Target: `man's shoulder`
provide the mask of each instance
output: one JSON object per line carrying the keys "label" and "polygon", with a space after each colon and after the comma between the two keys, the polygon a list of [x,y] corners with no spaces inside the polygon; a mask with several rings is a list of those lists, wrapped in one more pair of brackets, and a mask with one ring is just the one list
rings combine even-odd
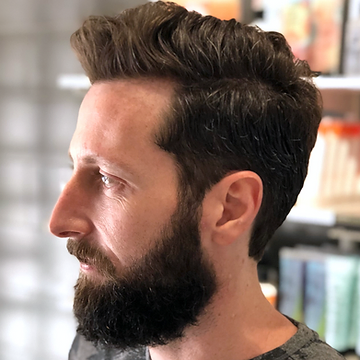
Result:
{"label": "man's shoulder", "polygon": [[[251,360],[344,360],[344,357],[331,347],[320,339],[316,333],[303,324],[291,320],[298,328],[297,333],[283,345],[267,353],[257,357]],[[123,351],[111,349],[106,349],[102,347],[96,347],[92,344],[84,339],[84,337],[78,334],[75,338],[69,354],[69,360],[148,360],[147,351],[145,347]]]}
{"label": "man's shoulder", "polygon": [[71,349],[69,353],[69,360],[147,360],[147,351],[145,347],[123,351],[112,349],[107,349],[100,346],[96,347],[91,343],[85,340],[84,336],[77,334],[72,345]]}
{"label": "man's shoulder", "polygon": [[[341,354],[324,342],[319,339],[315,340],[315,339],[299,347],[294,351],[288,350],[286,346],[279,348],[283,350],[283,356],[274,358],[274,359],[283,360],[287,359],[292,360],[343,360],[345,359]],[[265,357],[261,360],[268,360]],[[268,359],[273,359],[272,357]]]}
{"label": "man's shoulder", "polygon": [[298,332],[283,345],[267,353],[255,358],[254,360],[344,360],[345,358],[338,352],[319,338],[318,334],[306,326],[291,319],[290,319],[298,328]]}

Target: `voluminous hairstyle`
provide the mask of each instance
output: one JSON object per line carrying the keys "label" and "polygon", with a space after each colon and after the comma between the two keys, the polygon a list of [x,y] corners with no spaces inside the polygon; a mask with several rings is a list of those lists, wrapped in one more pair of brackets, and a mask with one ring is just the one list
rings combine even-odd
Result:
{"label": "voluminous hairstyle", "polygon": [[174,156],[178,164],[182,189],[190,193],[196,202],[201,203],[206,191],[228,174],[235,171],[250,170],[261,176],[264,191],[262,204],[254,224],[249,245],[249,256],[258,261],[262,256],[267,243],[275,231],[280,226],[295,203],[306,176],[310,153],[315,143],[322,110],[319,93],[312,81],[314,75],[306,62],[295,59],[284,37],[277,32],[265,32],[256,27],[241,24],[235,20],[223,21],[211,16],[203,16],[195,12],[190,12],[178,5],[158,1],[127,10],[114,17],[96,16],[88,18],[80,29],[71,36],[71,43],[91,83],[132,78],[168,78],[176,84],[176,94],[173,99],[172,112],[159,130],[155,140],[160,147]]}

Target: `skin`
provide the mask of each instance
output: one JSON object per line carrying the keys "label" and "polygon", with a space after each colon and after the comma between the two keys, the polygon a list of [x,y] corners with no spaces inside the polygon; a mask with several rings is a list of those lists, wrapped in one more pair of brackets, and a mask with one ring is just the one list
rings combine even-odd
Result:
{"label": "skin", "polygon": [[[79,239],[84,238],[100,247],[116,266],[119,272],[147,250],[164,221],[168,221],[177,204],[177,180],[174,162],[171,157],[157,147],[151,139],[151,130],[161,117],[162,110],[168,106],[171,87],[167,82],[162,88],[149,81],[144,87],[140,87],[134,82],[125,83],[99,83],[91,87],[80,108],[77,126],[70,145],[69,153],[74,165],[74,172],[61,195],[53,211],[50,228],[54,234],[60,237]],[[108,185],[102,181],[102,175],[108,175]],[[91,272],[96,276],[96,271]]]}
{"label": "skin", "polygon": [[[101,248],[115,266],[119,275],[134,261],[145,254],[159,236],[159,231],[175,211],[178,201],[178,180],[175,160],[154,143],[153,137],[170,108],[173,85],[170,81],[160,80],[138,79],[95,83],[85,97],[80,109],[77,127],[70,145],[69,153],[74,163],[74,171],[72,177],[64,189],[54,209],[50,222],[50,231],[58,237],[86,240]],[[223,358],[230,360],[250,359],[282,345],[296,332],[296,327],[272,307],[263,296],[257,277],[257,263],[248,256],[248,246],[252,225],[261,204],[262,196],[262,182],[258,175],[249,171],[241,171],[227,175],[207,193],[203,201],[200,229],[202,246],[209,256],[214,266],[220,288],[195,327],[188,327],[183,338],[167,345],[150,348],[152,360],[178,359],[207,360]],[[91,266],[80,264],[81,271],[101,283],[101,275]]]}

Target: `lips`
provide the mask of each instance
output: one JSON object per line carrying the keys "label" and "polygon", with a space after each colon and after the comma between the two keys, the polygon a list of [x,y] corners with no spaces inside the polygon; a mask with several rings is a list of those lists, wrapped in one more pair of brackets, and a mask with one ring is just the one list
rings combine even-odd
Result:
{"label": "lips", "polygon": [[86,263],[80,261],[80,267],[82,270],[89,271],[94,269],[94,266],[90,264]]}
{"label": "lips", "polygon": [[82,267],[86,267],[88,268],[93,267],[95,266],[94,262],[89,259],[90,258],[85,258],[77,257],[77,258],[79,261]]}
{"label": "lips", "polygon": [[80,268],[85,271],[95,271],[101,274],[106,277],[110,278],[114,278],[116,274],[116,270],[115,267],[107,257],[97,248],[91,245],[91,241],[87,241],[85,238],[81,240],[76,240],[69,237],[67,244],[67,248],[70,254],[76,257],[80,263]]}

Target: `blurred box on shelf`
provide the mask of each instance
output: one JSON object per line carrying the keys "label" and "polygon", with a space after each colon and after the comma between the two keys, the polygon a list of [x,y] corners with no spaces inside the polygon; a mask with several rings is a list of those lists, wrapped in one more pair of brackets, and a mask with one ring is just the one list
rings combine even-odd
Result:
{"label": "blurred box on shelf", "polygon": [[[186,8],[191,11],[193,10],[198,12],[204,15],[211,15],[219,18],[225,20],[229,20],[233,18],[237,19],[237,20],[241,19],[241,1],[237,0],[174,0],[174,2]],[[149,0],[153,2],[158,0]]]}
{"label": "blurred box on shelf", "polygon": [[279,310],[284,314],[298,321],[303,321],[303,306],[304,280],[305,262],[301,256],[290,248],[284,248],[280,250],[279,277]]}
{"label": "blurred box on shelf", "polygon": [[285,0],[277,1],[263,0],[263,18],[260,26],[266,30],[280,31],[284,35],[296,57],[302,60],[307,60],[312,70],[321,72],[327,74],[335,74],[340,73],[342,43],[344,23],[346,10],[346,0]]}
{"label": "blurred box on shelf", "polygon": [[344,51],[344,75],[360,75],[360,18],[357,20],[353,20],[348,22],[346,26],[345,48]]}
{"label": "blurred box on shelf", "polygon": [[350,0],[348,7],[348,13],[345,33],[344,56],[344,73],[347,75],[360,75],[360,0]]}
{"label": "blurred box on shelf", "polygon": [[284,314],[303,322],[315,331],[333,347],[342,352],[357,348],[358,353],[360,353],[360,324],[358,303],[359,297],[359,278],[360,264],[359,257],[354,255],[338,255],[334,251],[311,247],[298,248],[284,248],[280,250],[279,299],[279,310]]}
{"label": "blurred box on shelf", "polygon": [[[360,216],[360,122],[334,118],[324,118],[321,123],[319,129],[318,138],[310,158],[308,175],[303,188],[298,198],[297,206],[313,207],[318,208],[341,209],[343,212]],[[348,208],[343,205],[349,204]]]}

